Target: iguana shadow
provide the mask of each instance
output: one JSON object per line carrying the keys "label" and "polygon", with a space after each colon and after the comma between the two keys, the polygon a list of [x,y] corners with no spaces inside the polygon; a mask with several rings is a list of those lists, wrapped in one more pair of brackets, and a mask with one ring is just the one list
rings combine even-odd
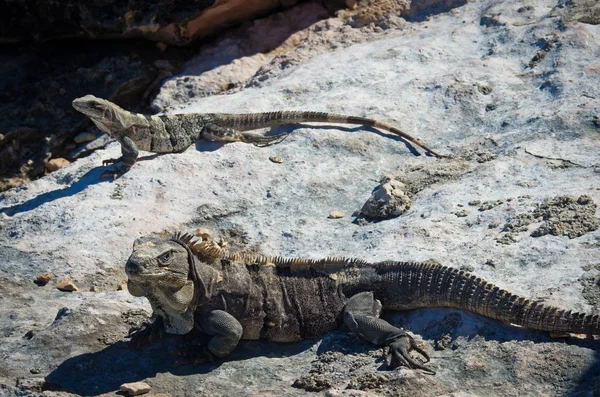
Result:
{"label": "iguana shadow", "polygon": [[[102,177],[102,174],[113,169],[113,165],[103,166],[101,165],[90,170],[74,182],[63,188],[41,194],[22,203],[7,207],[0,208],[0,214],[4,213],[9,216],[33,210],[46,203],[52,202],[59,199],[76,195],[84,190],[88,187],[103,182],[110,182],[115,181],[106,177]],[[366,130],[387,138],[404,143],[409,151],[416,156],[422,155],[415,147],[401,137],[372,128],[363,126],[353,127],[352,128],[346,127],[335,126],[336,129],[347,131],[361,131]],[[274,135],[287,132],[289,133],[298,128],[325,129],[332,129],[332,126],[297,124],[274,128],[266,135]],[[202,140],[198,140],[195,144],[196,150],[200,152],[212,152],[217,150],[226,144],[225,142],[210,142]],[[138,158],[137,162],[149,161],[165,154],[155,154],[157,153]],[[275,144],[281,142],[281,139],[272,143]],[[427,152],[426,156],[431,156]]]}
{"label": "iguana shadow", "polygon": [[45,378],[44,390],[64,391],[84,396],[93,396],[118,391],[121,384],[155,377],[159,373],[170,373],[178,376],[195,375],[209,373],[225,362],[245,360],[262,356],[275,357],[284,357],[298,354],[308,349],[315,344],[318,340],[307,340],[296,343],[280,344],[274,344],[263,341],[243,341],[234,352],[225,359],[207,363],[195,364],[187,363],[183,364],[179,363],[186,359],[174,353],[182,346],[181,336],[168,335],[159,342],[155,342],[143,349],[132,349],[127,342],[117,342],[98,352],[82,354],[68,359],[63,362]]}
{"label": "iguana shadow", "polygon": [[[103,182],[111,182],[115,180],[113,179],[102,177],[102,174],[113,169],[112,165],[105,166],[101,165],[90,170],[72,183],[62,188],[47,192],[41,194],[28,200],[23,203],[14,205],[9,207],[4,207],[0,208],[0,214],[3,213],[11,217],[16,214],[33,210],[44,204],[67,197],[73,196],[83,191],[88,187]],[[151,155],[142,157],[137,160],[138,162],[151,160],[157,157],[158,154]]]}
{"label": "iguana shadow", "polygon": [[[225,362],[246,360],[259,357],[277,358],[294,356],[303,352],[318,344],[316,352],[318,356],[328,352],[340,352],[346,354],[359,354],[382,349],[365,342],[347,329],[342,328],[319,338],[293,343],[273,343],[265,341],[242,341],[233,353],[226,358],[215,362],[194,365],[178,363],[182,358],[172,353],[187,343],[182,336],[169,335],[145,348],[140,350],[131,349],[126,342],[118,342],[98,352],[84,354],[67,359],[46,377],[46,389],[64,391],[86,396],[93,396],[118,390],[121,384],[154,377],[159,373],[169,373],[179,376],[206,374],[216,369]],[[424,309],[403,313],[397,313],[386,316],[394,325],[403,326],[426,339],[438,340],[445,334],[449,333],[453,336],[448,349],[453,350],[452,344],[459,338],[469,340],[476,337],[501,343],[514,341],[538,343],[563,343],[591,349],[595,352],[594,364],[577,379],[572,380],[578,390],[592,387],[600,371],[598,352],[598,342],[574,338],[560,340],[552,339],[547,333],[506,325],[478,315],[451,309]],[[443,367],[446,363],[437,351],[430,351],[433,367]],[[382,353],[380,358],[375,360],[381,370],[387,369]]]}
{"label": "iguana shadow", "polygon": [[[397,142],[403,143],[411,154],[415,156],[420,156],[425,155],[429,157],[433,157],[430,153],[426,152],[421,153],[408,141],[401,137],[390,132],[384,132],[380,130],[366,126],[349,127],[336,125],[315,125],[298,123],[300,124],[291,124],[283,126],[274,127],[270,131],[266,128],[257,131],[269,131],[264,136],[272,136],[282,134],[292,134],[294,130],[301,128],[324,130],[329,130],[336,129],[349,132],[367,131],[394,141]],[[195,144],[196,150],[202,152],[211,152],[215,151],[227,143],[225,142],[211,142],[203,140],[198,140]],[[263,146],[270,146],[277,145],[288,137],[282,137],[282,139]],[[261,134],[261,132],[256,132],[257,136]]]}

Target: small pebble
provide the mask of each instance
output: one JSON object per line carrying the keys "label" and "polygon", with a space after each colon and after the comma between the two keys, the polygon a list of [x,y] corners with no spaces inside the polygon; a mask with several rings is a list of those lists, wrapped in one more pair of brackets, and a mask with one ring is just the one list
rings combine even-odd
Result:
{"label": "small pebble", "polygon": [[56,284],[56,288],[61,291],[71,292],[75,291],[79,291],[73,280],[67,279],[69,280],[64,280],[60,281]]}
{"label": "small pebble", "polygon": [[270,156],[269,159],[271,162],[276,163],[283,163],[283,159],[279,157],[275,156]]}
{"label": "small pebble", "polygon": [[53,172],[71,163],[67,159],[61,158],[54,158],[56,159],[52,159],[47,162],[46,167],[48,171]]}
{"label": "small pebble", "polygon": [[33,282],[39,286],[45,286],[48,282],[52,280],[53,276],[53,274],[51,273],[41,273],[36,276],[36,280]]}
{"label": "small pebble", "polygon": [[134,396],[148,393],[149,392],[151,388],[150,387],[147,383],[143,382],[134,382],[132,383],[126,383],[121,385],[120,387],[120,391],[125,392],[127,392],[129,395]]}
{"label": "small pebble", "polygon": [[328,218],[332,219],[336,219],[343,218],[345,215],[345,213],[335,210],[333,210],[329,212],[329,214]]}
{"label": "small pebble", "polygon": [[458,217],[464,217],[468,216],[469,213],[470,212],[465,209],[462,210],[457,212],[454,214]]}

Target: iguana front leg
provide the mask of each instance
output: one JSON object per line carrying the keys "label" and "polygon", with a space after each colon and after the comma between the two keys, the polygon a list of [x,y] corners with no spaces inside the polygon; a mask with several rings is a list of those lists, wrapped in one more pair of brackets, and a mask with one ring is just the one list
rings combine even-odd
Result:
{"label": "iguana front leg", "polygon": [[207,124],[202,131],[202,137],[209,141],[238,142],[251,143],[260,146],[268,145],[281,139],[286,137],[290,133],[283,133],[272,136],[261,136],[239,131],[235,129],[226,127],[222,127],[215,124]]}
{"label": "iguana front leg", "polygon": [[225,357],[233,351],[241,338],[243,331],[242,324],[230,314],[222,310],[214,309],[203,309],[200,314],[200,318],[198,324],[202,331],[207,334],[212,336],[207,346],[208,352],[218,358]]}
{"label": "iguana front leg", "polygon": [[105,166],[116,163],[122,162],[122,165],[115,165],[115,171],[106,171],[101,174],[100,178],[109,177],[115,178],[127,172],[135,163],[139,154],[139,151],[134,141],[130,138],[125,136],[119,139],[121,146],[122,156],[117,159],[108,159],[103,161],[103,165]]}
{"label": "iguana front leg", "polygon": [[355,332],[364,339],[378,346],[385,346],[389,349],[388,353],[391,357],[390,368],[394,369],[400,365],[404,365],[410,368],[418,368],[434,374],[436,372],[428,368],[416,360],[409,353],[413,350],[419,353],[429,362],[429,357],[427,353],[417,345],[413,338],[404,331],[398,328],[393,326],[383,319],[378,318],[381,311],[381,304],[378,300],[374,299],[372,292],[362,292],[351,297],[344,309],[344,322],[351,330]]}
{"label": "iguana front leg", "polygon": [[160,315],[154,314],[154,315],[137,330],[131,330],[129,334],[130,339],[128,344],[135,349],[141,348],[150,344],[153,340],[157,340],[162,338],[164,334],[164,324],[163,319]]}

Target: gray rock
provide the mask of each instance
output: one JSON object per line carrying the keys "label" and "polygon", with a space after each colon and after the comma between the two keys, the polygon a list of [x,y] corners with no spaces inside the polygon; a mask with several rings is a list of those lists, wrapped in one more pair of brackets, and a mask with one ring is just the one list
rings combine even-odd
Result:
{"label": "gray rock", "polygon": [[[394,124],[454,159],[435,159],[387,134],[350,126],[295,126],[276,129],[293,132],[285,141],[268,147],[200,142],[183,153],[150,156],[145,152],[130,172],[115,181],[99,181],[102,160],[120,156],[117,142],[29,184],[0,194],[0,324],[1,390],[14,390],[17,379],[30,378],[33,367],[44,377],[46,391],[99,395],[116,392],[121,384],[151,379],[153,392],[177,395],[305,395],[305,390],[291,387],[298,379],[323,390],[318,393],[435,396],[454,393],[482,395],[590,395],[597,386],[599,341],[551,339],[547,334],[510,326],[454,309],[434,309],[386,315],[392,323],[410,330],[431,356],[435,377],[405,368],[387,373],[379,350],[343,329],[318,339],[285,345],[252,340],[241,344],[228,359],[195,366],[178,365],[174,350],[201,342],[171,335],[137,352],[126,345],[129,330],[138,328],[150,315],[149,303],[116,288],[126,280],[123,268],[135,239],[142,235],[206,228],[217,242],[222,237],[230,250],[296,257],[350,256],[367,260],[425,261],[432,259],[449,266],[472,265],[474,274],[521,296],[569,310],[599,313],[597,289],[600,231],[589,228],[577,237],[547,234],[538,237],[519,231],[526,219],[514,223],[515,231],[502,232],[499,226],[522,213],[530,213],[553,197],[590,197],[564,206],[586,207],[600,201],[600,184],[595,164],[600,164],[594,120],[600,88],[593,70],[600,47],[598,26],[547,15],[554,3],[541,0],[528,3],[533,9],[521,10],[520,0],[472,2],[423,22],[409,22],[400,30],[357,30],[346,37],[348,46],[301,61],[268,76],[260,84],[230,95],[216,96],[188,103],[184,111],[244,112],[283,109],[311,109],[373,117]],[[359,211],[386,174],[410,187],[412,206],[402,216],[375,223],[355,223],[349,216],[333,221],[326,216],[333,209],[349,214]],[[57,280],[72,279],[81,291],[72,294],[32,283],[37,274],[51,272]],[[476,201],[502,204],[458,218],[455,214],[458,205]],[[539,49],[540,39],[558,32],[558,43],[532,67],[528,65]],[[332,23],[332,31],[312,36],[308,43],[339,39],[347,29]],[[368,39],[350,47],[352,35],[367,31]],[[175,86],[161,93],[163,100],[178,94]],[[497,244],[497,240],[513,232],[511,245]],[[271,163],[270,156],[285,158],[284,164]]]}

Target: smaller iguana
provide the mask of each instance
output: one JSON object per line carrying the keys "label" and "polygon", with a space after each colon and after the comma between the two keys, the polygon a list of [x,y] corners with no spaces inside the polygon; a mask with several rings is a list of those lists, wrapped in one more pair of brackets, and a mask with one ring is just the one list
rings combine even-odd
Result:
{"label": "smaller iguana", "polygon": [[[147,296],[153,309],[157,325],[172,334],[187,334],[195,327],[211,337],[204,352],[211,358],[227,356],[236,347],[240,339],[265,339],[278,342],[289,342],[318,337],[345,324],[348,328],[375,345],[387,347],[391,368],[403,365],[435,373],[410,354],[413,349],[429,361],[429,357],[408,333],[379,318],[382,309],[400,311],[421,308],[448,307],[466,310],[507,323],[543,331],[600,335],[600,316],[575,313],[537,303],[510,293],[466,272],[434,263],[386,262],[370,263],[357,259],[329,258],[320,260],[290,259],[243,254],[228,254],[213,243],[200,240],[188,234],[179,234],[170,239],[146,237],[136,240],[125,269],[128,276],[128,289],[133,296]],[[140,332],[142,337],[151,327]]]}
{"label": "smaller iguana", "polygon": [[414,138],[389,124],[366,118],[340,115],[331,113],[300,111],[281,111],[261,113],[235,114],[220,113],[152,115],[146,115],[129,112],[109,101],[89,95],[73,100],[73,107],[90,118],[98,128],[120,142],[122,150],[122,158],[104,161],[105,165],[122,161],[122,165],[117,168],[117,174],[125,173],[134,165],[140,150],[158,153],[169,153],[180,152],[186,149],[194,142],[200,139],[211,141],[233,142],[238,141],[262,145],[272,143],[287,135],[286,133],[273,136],[262,136],[246,133],[246,131],[282,125],[310,122],[353,124],[379,128],[393,133],[419,146],[434,156],[443,157]]}

